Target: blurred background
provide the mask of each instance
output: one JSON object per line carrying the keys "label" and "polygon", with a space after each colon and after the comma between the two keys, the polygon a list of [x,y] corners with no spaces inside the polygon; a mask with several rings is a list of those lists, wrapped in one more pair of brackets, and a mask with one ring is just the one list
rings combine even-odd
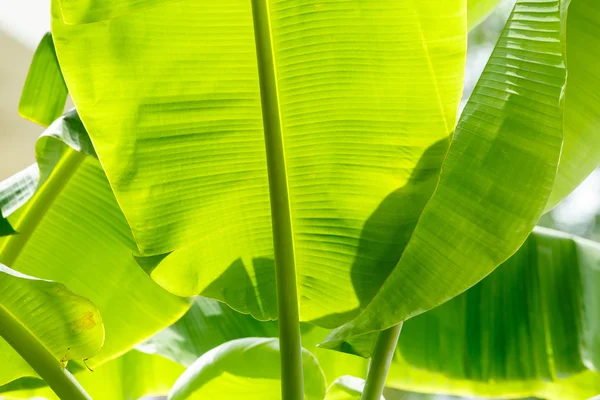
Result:
{"label": "blurred background", "polygon": [[[34,162],[34,148],[35,142],[42,129],[33,123],[21,118],[17,111],[21,90],[32,57],[38,42],[49,29],[49,0],[1,0],[0,5],[0,51],[2,62],[0,66],[0,180],[3,180]],[[600,241],[600,170],[597,170],[570,196],[552,212],[542,217],[540,224]],[[470,33],[463,105],[473,89],[499,36],[515,0],[505,0],[486,20]]]}

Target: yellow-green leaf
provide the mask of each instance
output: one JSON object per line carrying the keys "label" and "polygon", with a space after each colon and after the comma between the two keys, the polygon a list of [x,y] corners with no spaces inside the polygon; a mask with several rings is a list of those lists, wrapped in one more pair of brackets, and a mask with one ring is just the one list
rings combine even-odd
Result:
{"label": "yellow-green leaf", "polygon": [[[189,308],[189,302],[167,292],[151,280],[137,264],[132,255],[136,248],[130,229],[117,204],[99,162],[93,157],[85,131],[76,114],[72,111],[52,124],[37,143],[37,164],[0,184],[0,205],[3,215],[9,214],[8,220],[18,233],[0,238],[0,261],[21,273],[62,283],[71,290],[93,302],[102,315],[106,336],[102,351],[95,355],[90,355],[87,363],[91,368],[129,350],[136,344],[176,321]],[[0,370],[6,370],[20,377],[8,363],[0,363]]]}
{"label": "yellow-green leaf", "polygon": [[19,114],[23,117],[44,126],[48,126],[56,119],[61,116],[64,110],[67,97],[67,89],[58,62],[51,34],[47,33],[42,39],[34,55],[23,89],[19,105]]}
{"label": "yellow-green leaf", "polygon": [[39,372],[45,379],[54,380],[53,373],[61,374],[61,362],[66,364],[68,360],[81,360],[93,357],[100,351],[104,340],[104,328],[99,311],[90,301],[70,291],[60,283],[43,280],[21,274],[5,266],[0,264],[0,346],[0,385],[25,375],[36,376]]}

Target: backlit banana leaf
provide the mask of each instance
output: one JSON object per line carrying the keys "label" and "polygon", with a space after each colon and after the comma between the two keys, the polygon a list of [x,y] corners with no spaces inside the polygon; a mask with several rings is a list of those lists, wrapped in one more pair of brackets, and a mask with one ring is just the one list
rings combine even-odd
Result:
{"label": "backlit banana leaf", "polygon": [[[106,21],[81,25],[65,25],[56,0],[53,9],[53,34],[63,74],[121,206],[131,226],[142,256],[170,253],[152,272],[154,280],[178,295],[202,295],[217,298],[260,319],[276,318],[271,214],[253,22],[250,1],[234,0],[216,3],[186,0],[170,2]],[[348,320],[370,301],[396,262],[436,184],[456,118],[462,84],[466,43],[466,2],[461,0],[434,0],[361,2],[351,1],[269,1],[281,121],[285,145],[286,177],[289,189],[302,319],[333,327]]]}
{"label": "backlit banana leaf", "polygon": [[[75,375],[77,379],[86,389],[94,400],[136,400],[146,396],[167,395],[175,381],[184,370],[182,366],[159,356],[146,354],[133,350],[100,366],[92,372],[85,369]],[[4,399],[41,398],[52,400],[58,399],[45,385],[43,381],[33,378],[22,378],[0,388],[0,397]]]}
{"label": "backlit banana leaf", "polygon": [[23,117],[44,126],[48,126],[55,120],[63,114],[67,97],[67,90],[57,59],[51,34],[47,33],[42,39],[35,53],[23,90],[19,105],[19,114]]}
{"label": "backlit banana leaf", "polygon": [[[178,378],[169,395],[169,400],[200,399],[238,399],[242,398],[250,400],[275,399],[280,397],[281,389],[280,377],[281,371],[280,367],[279,342],[277,338],[244,338],[227,342],[211,350],[200,357]],[[304,395],[306,400],[321,400],[325,397],[326,387],[325,378],[317,361],[311,353],[303,349],[302,353],[304,376]]]}
{"label": "backlit banana leaf", "polygon": [[[536,228],[518,252],[483,281],[454,299],[405,323],[398,345],[397,357],[390,373],[390,384],[404,388],[478,395],[533,395],[559,398],[566,392],[576,396],[563,398],[586,399],[592,395],[594,390],[600,390],[600,379],[597,375],[600,351],[598,330],[600,281],[600,244],[544,228]],[[338,344],[338,349],[368,356],[375,336],[364,335],[359,342]],[[407,374],[406,367],[414,372]]]}
{"label": "backlit banana leaf", "polygon": [[564,141],[558,174],[553,192],[547,206],[547,210],[553,207],[582,182],[600,163],[600,137],[597,133],[600,129],[600,67],[600,53],[588,49],[600,46],[600,37],[597,33],[600,26],[600,4],[594,0],[563,0],[563,27],[566,31],[562,41],[566,49],[566,61],[568,68],[568,75],[562,100]]}
{"label": "backlit banana leaf", "polygon": [[[557,1],[538,0],[518,2],[479,84],[466,107],[446,159],[447,139],[454,129],[465,52],[465,2],[456,1],[381,1],[357,4],[353,1],[268,0],[268,20],[252,19],[250,3],[234,0],[217,4],[199,3],[190,0],[163,4],[106,21],[76,26],[64,24],[56,0],[53,9],[53,35],[65,78],[143,256],[166,255],[151,273],[154,279],[174,294],[210,296],[263,320],[276,317],[269,189],[275,199],[289,199],[272,208],[274,215],[289,215],[292,221],[283,236],[293,236],[294,258],[297,265],[301,318],[329,328],[353,320],[334,335],[334,339],[363,334],[388,327],[442,303],[475,284],[518,249],[545,208],[554,183],[563,139],[563,111],[561,100],[566,73],[563,34],[566,6]],[[286,164],[269,172],[281,183],[268,186],[263,122],[281,131],[282,147],[275,152]],[[254,31],[267,31],[274,47],[268,58],[255,53]],[[257,70],[274,63],[274,82],[258,83]],[[561,184],[553,196],[566,195]]]}
{"label": "backlit banana leaf", "polygon": [[[98,161],[89,155],[93,150],[76,113],[70,112],[48,128],[37,144],[36,153],[38,164],[0,184],[0,206],[11,225],[18,233],[0,238],[0,261],[21,273],[62,283],[70,290],[92,302],[100,311],[106,332],[105,341],[101,352],[86,362],[92,369],[98,364],[125,352],[141,341],[174,322],[188,309],[189,302],[168,293],[153,282],[136,263],[132,255],[136,248],[130,229],[118,206]],[[0,362],[0,375],[8,371],[15,376],[20,376],[10,363]]]}
{"label": "backlit banana leaf", "polygon": [[553,185],[562,139],[562,116],[560,101],[565,74],[561,40],[561,2],[544,0],[522,1],[517,2],[485,69],[461,116],[435,192],[429,201],[398,263],[374,298],[357,318],[331,334],[332,341],[384,329],[448,300],[484,277],[518,249],[533,227],[543,210]]}
{"label": "backlit banana leaf", "polygon": [[[278,333],[277,323],[273,321],[258,321],[250,316],[236,312],[226,305],[217,301],[207,298],[197,297],[189,311],[177,322],[136,347],[138,350],[151,354],[158,354],[187,367],[191,365],[195,360],[210,350],[228,341],[249,337],[276,337]],[[365,359],[351,355],[318,348],[317,345],[327,336],[328,330],[312,327],[307,324],[302,324],[303,340],[304,347],[317,356],[326,376],[329,385],[341,375],[352,374],[356,376],[363,376],[367,371]]]}
{"label": "backlit banana leaf", "polygon": [[[544,228],[536,228],[520,250],[488,277],[465,293],[439,307],[405,322],[387,384],[391,387],[418,392],[443,393],[466,396],[514,398],[535,397],[554,399],[584,400],[600,392],[600,376],[596,373],[599,355],[597,322],[600,318],[598,308],[600,244]],[[185,365],[206,352],[205,343],[215,344],[229,339],[220,332],[219,326],[234,327],[236,338],[260,332],[260,324],[267,326],[272,322],[261,323],[231,310],[213,300],[198,298],[192,309],[184,318],[149,342],[152,346],[140,348],[166,356]],[[367,360],[315,346],[329,334],[325,329],[314,328],[303,333],[303,346],[316,356],[329,384],[342,375],[366,376]],[[351,343],[342,349],[367,355],[370,348]]]}
{"label": "backlit banana leaf", "polygon": [[[99,311],[90,301],[73,293],[60,283],[42,280],[21,274],[0,264],[0,339],[0,385],[24,375],[36,375],[32,367],[46,369],[46,364],[53,364],[57,370],[63,369],[60,363],[65,363],[69,360],[81,360],[95,356],[101,349],[104,339],[104,329]],[[32,363],[31,367],[25,360]]]}
{"label": "backlit banana leaf", "polygon": [[197,297],[189,311],[176,323],[160,332],[135,348],[149,354],[155,353],[175,361],[184,366],[189,366],[199,357],[210,350],[226,342],[236,339],[251,337],[278,337],[278,324],[273,321],[261,322],[247,315],[236,312],[226,305],[208,298]]}

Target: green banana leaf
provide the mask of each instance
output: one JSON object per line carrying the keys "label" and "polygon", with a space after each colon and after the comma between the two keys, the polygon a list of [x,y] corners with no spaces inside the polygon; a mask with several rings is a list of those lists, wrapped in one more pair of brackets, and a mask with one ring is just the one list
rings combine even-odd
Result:
{"label": "green banana leaf", "polygon": [[596,134],[600,128],[600,98],[596,95],[600,90],[600,53],[588,50],[600,46],[600,37],[596,34],[600,23],[600,4],[593,0],[563,0],[561,4],[563,11],[562,19],[563,27],[563,42],[568,70],[568,75],[561,103],[563,111],[563,129],[564,141],[560,163],[555,185],[546,209],[551,209],[582,182],[600,163],[600,137]]}
{"label": "green banana leaf", "polygon": [[[236,309],[264,320],[276,318],[271,217],[252,17],[249,1],[231,0],[216,4],[189,0],[167,3],[114,19],[85,25],[65,25],[56,0],[53,9],[53,35],[62,72],[119,202],[131,226],[142,256],[169,253],[152,272],[153,279],[172,292],[184,296],[200,294],[225,301]],[[319,2],[301,1],[271,1],[270,8],[286,154],[302,319],[333,327],[350,319],[372,298],[396,261],[435,185],[453,128],[460,97],[466,42],[466,3],[458,0],[401,2],[389,0],[361,4],[360,10],[350,1]]]}
{"label": "green banana leaf", "polygon": [[[586,399],[600,389],[600,378],[597,374],[600,351],[598,327],[599,308],[598,308],[600,244],[544,228],[537,228],[518,252],[488,277],[461,295],[444,304],[405,323],[398,345],[397,357],[390,373],[391,384],[402,388],[448,392],[465,395],[510,395]],[[366,335],[355,343],[338,343],[337,349],[367,356],[371,350],[375,337]],[[412,374],[405,371],[407,366],[414,370]]]}
{"label": "green banana leaf", "polygon": [[501,0],[467,0],[467,10],[468,12],[467,16],[468,28],[469,31],[479,24],[481,22],[503,1]]}
{"label": "green banana leaf", "polygon": [[[244,338],[227,342],[209,351],[196,360],[180,377],[176,382],[169,395],[169,400],[200,399],[237,399],[242,398],[250,400],[275,399],[280,397],[281,391],[280,377],[281,373],[280,365],[279,342],[277,338]],[[306,400],[321,400],[325,397],[326,388],[325,377],[315,357],[304,348],[302,353],[304,374],[304,394]]]}
{"label": "green banana leaf", "polygon": [[222,303],[207,298],[197,297],[189,311],[177,322],[137,346],[138,350],[151,354],[159,354],[187,367],[191,365],[196,359],[210,350],[226,342],[247,337],[278,337],[278,323],[274,321],[261,322],[248,315],[238,313]]}
{"label": "green banana leaf", "polygon": [[[535,78],[547,83],[543,94],[533,90],[513,95],[510,81],[497,89],[504,96],[485,105],[485,93],[476,94],[445,162],[444,173],[425,213],[421,213],[434,189],[454,124],[462,80],[465,40],[464,5],[456,1],[377,2],[354,13],[347,2],[316,4],[299,1],[289,8],[274,0],[270,7],[280,111],[285,147],[286,175],[288,181],[302,319],[332,328],[363,312],[347,335],[381,329],[441,303],[478,281],[518,248],[542,212],[551,189],[562,142],[559,99],[565,73],[560,43],[545,39],[533,40],[530,51],[512,53],[526,64],[548,52],[547,61],[523,66],[528,76],[515,82],[525,85]],[[168,254],[151,273],[154,279],[169,290],[180,295],[202,294],[223,300],[236,309],[262,319],[275,318],[275,293],[267,177],[250,6],[234,0],[216,6],[182,0],[100,23],[75,26],[64,25],[55,2],[53,32],[62,69],[116,195],[130,223],[142,255]],[[560,36],[559,3],[545,10],[545,21],[528,21],[531,29],[544,29],[547,37]],[[513,70],[490,73],[502,80]],[[91,45],[95,50],[84,59],[78,56]],[[180,41],[181,36],[202,38],[195,41]],[[539,118],[556,114],[541,126]],[[538,108],[532,112],[523,108],[531,103]],[[478,131],[481,120],[488,122],[484,130]],[[498,102],[505,104],[498,114]]]}
{"label": "green banana leaf", "polygon": [[[600,392],[600,377],[597,373],[598,357],[598,294],[600,255],[600,244],[545,228],[536,228],[519,251],[489,276],[468,291],[439,307],[405,322],[387,382],[389,387],[417,392],[443,393],[466,396],[513,398],[536,397],[561,400],[567,399],[584,400]],[[275,329],[272,322],[260,322],[233,311],[225,305],[209,299],[197,298],[190,312],[174,325],[159,334],[138,349],[163,355],[186,366],[208,351],[207,342],[211,347],[232,339],[219,326],[230,327],[236,337],[255,335],[261,325]],[[329,384],[342,375],[366,376],[367,360],[353,355],[336,352],[317,346],[330,332],[321,328],[303,329],[303,346],[316,356]],[[367,355],[374,338],[365,334],[363,342],[340,345],[339,349]]]}
{"label": "green banana leaf", "polygon": [[5,266],[0,263],[0,338],[0,385],[24,375],[35,375],[34,368],[50,364],[61,369],[60,362],[66,364],[68,360],[81,360],[93,357],[100,351],[104,340],[104,330],[99,310],[88,300],[75,294],[59,283],[35,278],[21,274]]}
{"label": "green banana leaf", "polygon": [[19,114],[23,117],[44,126],[48,126],[63,114],[67,97],[67,89],[57,59],[51,34],[47,33],[42,39],[34,55],[30,69],[25,82],[19,105]]}
{"label": "green banana leaf", "polygon": [[[38,163],[0,184],[0,209],[17,233],[0,238],[0,262],[21,273],[59,282],[75,293],[88,299],[100,310],[106,334],[102,350],[96,355],[88,355],[87,365],[92,368],[131,349],[134,345],[175,322],[189,307],[189,301],[170,294],[154,283],[136,263],[132,255],[136,248],[130,229],[117,204],[99,162],[92,156],[93,150],[77,114],[71,111],[50,126],[37,143],[36,154]],[[7,353],[1,352],[0,357],[0,377],[9,372],[12,378],[30,374],[29,370],[21,371],[2,359]]]}
{"label": "green banana leaf", "polygon": [[516,251],[525,239],[544,209],[554,181],[562,140],[562,116],[560,101],[565,75],[561,41],[561,5],[559,1],[522,1],[517,2],[485,69],[462,113],[435,192],[429,201],[398,263],[367,307],[352,321],[333,333],[329,340],[334,341],[382,330],[418,314],[454,297],[484,277]]}
{"label": "green banana leaf", "polygon": [[[77,379],[86,389],[94,400],[136,400],[146,396],[158,396],[167,394],[178,377],[185,369],[180,365],[159,356],[146,354],[133,350],[100,366],[92,372],[86,369],[79,371],[75,375]],[[0,397],[7,400],[18,399],[42,398],[52,400],[59,399],[45,386],[43,381],[33,378],[22,378],[0,388]]]}
{"label": "green banana leaf", "polygon": [[[59,0],[62,17],[64,22],[68,25],[96,22],[114,18],[132,13],[141,10],[145,8],[157,6],[175,0],[97,0],[92,3],[86,0]],[[473,28],[487,16],[502,0],[468,0],[467,5],[468,24],[469,30]]]}

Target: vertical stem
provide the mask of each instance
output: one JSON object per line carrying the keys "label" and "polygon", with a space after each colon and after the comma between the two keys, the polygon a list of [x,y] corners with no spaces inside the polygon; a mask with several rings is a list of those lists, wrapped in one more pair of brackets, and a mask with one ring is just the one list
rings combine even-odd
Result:
{"label": "vertical stem", "polygon": [[389,369],[402,327],[401,323],[379,333],[371,360],[367,378],[361,400],[380,400],[382,395]]}
{"label": "vertical stem", "polygon": [[0,305],[0,337],[6,340],[10,346],[14,348],[19,354],[36,372],[56,394],[61,400],[91,400],[91,398],[68,371],[60,363],[52,353],[25,327],[7,310]]}
{"label": "vertical stem", "polygon": [[255,38],[266,153],[268,172],[275,260],[279,326],[279,334],[281,361],[282,400],[300,400],[304,399],[301,344],[293,235],[285,153],[281,124],[275,62],[273,51],[268,0],[251,0]]}

